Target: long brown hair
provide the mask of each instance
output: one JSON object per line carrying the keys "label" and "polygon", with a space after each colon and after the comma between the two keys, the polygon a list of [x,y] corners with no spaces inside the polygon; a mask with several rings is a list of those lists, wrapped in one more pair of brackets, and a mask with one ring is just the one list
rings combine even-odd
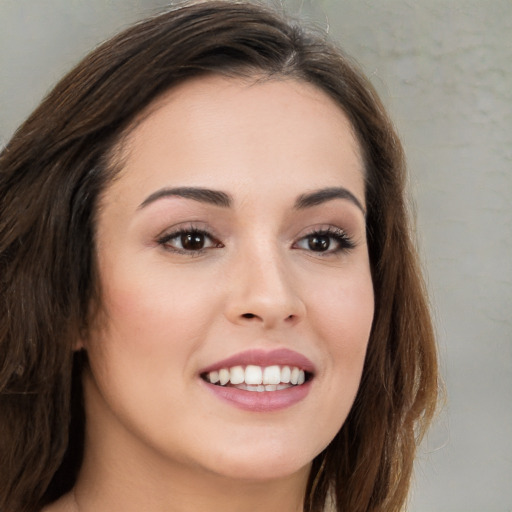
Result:
{"label": "long brown hair", "polygon": [[81,401],[80,374],[85,354],[74,351],[74,343],[88,329],[92,306],[102,307],[95,264],[94,226],[98,196],[115,174],[111,156],[137,114],[168,89],[192,77],[215,73],[229,76],[288,77],[314,84],[335,100],[351,121],[365,161],[368,242],[376,305],[374,321],[360,389],[346,422],[329,446],[314,459],[303,510],[319,512],[331,501],[337,511],[401,511],[406,499],[416,447],[430,421],[435,408],[437,392],[436,349],[425,292],[410,231],[404,194],[405,168],[401,144],[373,88],[347,57],[318,34],[307,30],[270,9],[247,2],[213,1],[183,5],[135,25],[93,51],[55,87],[28,120],[21,126],[0,156],[0,511],[34,512],[72,488],[82,457],[84,414]]}

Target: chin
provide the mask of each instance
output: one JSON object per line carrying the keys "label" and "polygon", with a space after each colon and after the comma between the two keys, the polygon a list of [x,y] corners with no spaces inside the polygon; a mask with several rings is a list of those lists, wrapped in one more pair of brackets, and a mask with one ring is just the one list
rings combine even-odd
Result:
{"label": "chin", "polygon": [[284,479],[302,472],[309,474],[311,463],[315,456],[322,451],[322,447],[310,450],[296,448],[305,444],[281,445],[277,447],[271,443],[264,446],[253,443],[246,445],[239,444],[235,454],[231,445],[231,450],[224,450],[220,453],[211,454],[211,457],[207,464],[210,470],[227,478],[255,482],[263,482],[271,480]]}
{"label": "chin", "polygon": [[[237,480],[249,483],[264,483],[270,481],[275,481],[289,478],[295,476],[299,473],[309,474],[311,465],[311,461],[293,464],[278,462],[272,458],[268,458],[266,462],[260,463],[252,464],[245,460],[238,463],[234,461],[222,470],[221,475],[228,479]],[[219,474],[219,468],[215,471]]]}

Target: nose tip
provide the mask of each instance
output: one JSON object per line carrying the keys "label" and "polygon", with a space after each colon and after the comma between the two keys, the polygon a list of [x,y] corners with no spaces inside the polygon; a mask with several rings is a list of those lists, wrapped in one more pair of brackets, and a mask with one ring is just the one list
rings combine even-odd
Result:
{"label": "nose tip", "polygon": [[266,328],[270,328],[279,325],[293,325],[301,321],[305,312],[305,306],[296,287],[285,269],[274,259],[267,259],[257,264],[245,265],[233,274],[233,292],[230,297],[227,315],[232,322],[245,325],[259,325]]}

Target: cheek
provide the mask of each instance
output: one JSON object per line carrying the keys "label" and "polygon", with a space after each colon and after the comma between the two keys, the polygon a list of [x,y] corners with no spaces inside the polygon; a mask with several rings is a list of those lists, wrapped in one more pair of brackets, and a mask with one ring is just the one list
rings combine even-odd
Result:
{"label": "cheek", "polygon": [[199,276],[180,269],[174,271],[168,268],[159,269],[146,264],[140,272],[135,268],[128,268],[123,272],[112,273],[103,292],[105,309],[108,313],[108,322],[118,330],[125,332],[130,339],[144,339],[149,343],[156,342],[161,338],[166,339],[167,344],[172,340],[168,337],[179,338],[179,333],[185,333],[199,329],[213,312],[212,306],[215,302],[215,289]]}
{"label": "cheek", "polygon": [[[313,337],[320,346],[323,359],[321,366],[322,370],[317,381],[319,399],[311,416],[315,418],[322,418],[321,424],[315,421],[316,430],[312,429],[318,437],[318,441],[330,442],[343,425],[351,409],[359,387],[374,313],[374,300],[373,287],[370,272],[363,267],[360,272],[340,272],[339,278],[326,279],[309,290],[308,313],[310,329],[314,329]],[[319,451],[325,448],[325,444],[318,444]]]}
{"label": "cheek", "polygon": [[333,349],[345,347],[359,353],[361,349],[365,351],[372,324],[374,312],[374,299],[373,286],[369,269],[364,268],[356,272],[348,272],[338,278],[328,280],[308,292],[310,298],[310,312],[318,318],[313,324],[321,330],[324,338],[333,344]]}
{"label": "cheek", "polygon": [[157,272],[158,279],[146,270],[139,272],[132,267],[122,271],[111,272],[103,287],[103,305],[105,312],[99,321],[96,331],[92,333],[88,349],[90,362],[98,377],[102,374],[105,379],[114,380],[124,387],[129,387],[134,395],[147,392],[144,386],[152,384],[157,377],[173,386],[179,386],[190,372],[187,364],[203,338],[215,301],[208,287],[201,287],[177,276],[168,276],[169,272]]}
{"label": "cheek", "polygon": [[91,335],[87,347],[93,378],[103,398],[99,400],[124,424],[135,425],[138,434],[149,435],[149,425],[160,425],[162,433],[168,423],[166,412],[179,406],[178,399],[183,396],[188,385],[195,377],[191,357],[202,342],[212,311],[213,299],[208,287],[202,287],[202,294],[198,290],[197,284],[172,276],[168,277],[169,272],[158,272],[158,279],[146,271],[139,272],[132,267],[121,272],[119,268],[110,273],[103,287],[103,313]]}
{"label": "cheek", "polygon": [[[311,291],[310,315],[314,320],[310,323],[315,329],[316,338],[324,345],[326,380],[333,403],[333,411],[338,409],[342,422],[350,407],[358,389],[364,364],[374,313],[374,299],[373,286],[369,270],[362,269],[361,272],[347,273],[342,279],[326,281],[316,292]],[[340,409],[340,399],[343,403]]]}

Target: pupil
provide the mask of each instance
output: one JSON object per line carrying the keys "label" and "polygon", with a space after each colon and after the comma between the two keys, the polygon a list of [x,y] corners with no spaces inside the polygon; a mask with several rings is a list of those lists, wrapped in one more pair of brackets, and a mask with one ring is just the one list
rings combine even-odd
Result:
{"label": "pupil", "polygon": [[204,236],[200,233],[189,233],[181,235],[181,243],[183,248],[187,250],[199,250],[203,248],[204,244]]}
{"label": "pupil", "polygon": [[325,235],[315,235],[310,237],[308,241],[308,245],[310,250],[315,251],[324,251],[328,249],[330,244],[330,240],[329,236]]}

